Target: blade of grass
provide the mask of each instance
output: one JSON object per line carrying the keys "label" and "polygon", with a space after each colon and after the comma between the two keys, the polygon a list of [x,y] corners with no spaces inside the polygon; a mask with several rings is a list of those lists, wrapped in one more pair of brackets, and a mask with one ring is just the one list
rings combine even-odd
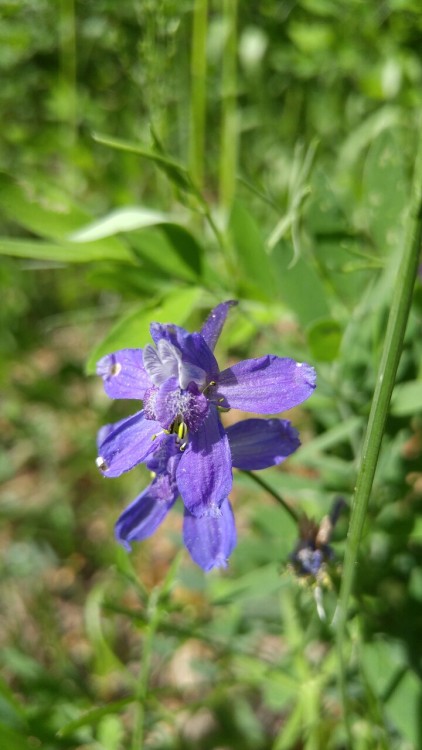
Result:
{"label": "blade of grass", "polygon": [[415,167],[402,259],[398,269],[380,364],[365,437],[363,444],[346,547],[342,580],[335,620],[337,642],[346,722],[347,722],[347,709],[344,676],[344,650],[349,600],[351,595],[361,539],[388,411],[402,349],[404,336],[409,314],[415,280],[418,268],[422,237],[422,137],[420,137],[418,152]]}
{"label": "blade of grass", "polygon": [[236,105],[237,67],[237,0],[223,0],[223,15],[224,21],[227,26],[227,37],[223,55],[222,76],[222,122],[219,173],[219,193],[220,205],[228,217],[233,202],[235,191],[238,139],[237,113]]}
{"label": "blade of grass", "polygon": [[206,110],[206,83],[207,63],[206,50],[208,10],[208,0],[195,0],[193,15],[191,64],[191,78],[192,82],[191,95],[191,118],[189,163],[191,176],[199,191],[202,191],[204,174],[204,153]]}

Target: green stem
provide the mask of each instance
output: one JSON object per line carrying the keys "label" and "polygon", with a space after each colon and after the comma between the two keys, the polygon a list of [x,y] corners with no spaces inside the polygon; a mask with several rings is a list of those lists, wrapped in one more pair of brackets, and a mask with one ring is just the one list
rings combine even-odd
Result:
{"label": "green stem", "polygon": [[158,606],[158,602],[160,594],[160,589],[154,589],[151,595],[148,606],[149,613],[149,617],[146,635],[143,644],[142,662],[140,672],[138,684],[135,696],[137,705],[136,721],[132,739],[132,750],[142,750],[144,743],[145,705],[147,697],[149,676],[155,635],[159,624],[160,616],[160,610]]}
{"label": "green stem", "polygon": [[387,415],[401,353],[405,331],[410,309],[414,284],[418,267],[422,236],[422,138],[421,138],[415,167],[409,214],[404,241],[403,255],[398,270],[387,327],[381,361],[379,366],[374,394],[362,450],[346,547],[343,574],[338,606],[335,619],[339,655],[343,654],[343,647],[347,618],[349,601],[352,590],[360,543],[361,539]]}
{"label": "green stem", "polygon": [[177,574],[180,562],[183,554],[183,550],[176,557],[169,570],[164,580],[160,585],[153,589],[150,595],[147,608],[147,621],[146,632],[143,644],[142,658],[137,687],[135,696],[137,708],[131,746],[131,750],[143,750],[144,744],[145,708],[148,695],[148,687],[151,665],[155,635],[158,629],[164,609],[161,602],[168,594]]}
{"label": "green stem", "polygon": [[222,258],[225,265],[227,276],[235,279],[237,276],[237,268],[236,261],[233,250],[227,231],[221,229],[217,223],[208,204],[202,196],[198,193],[197,197],[201,208],[201,212],[217,242],[222,253]]}
{"label": "green stem", "polygon": [[220,204],[227,215],[230,211],[234,198],[235,190],[238,143],[238,134],[236,100],[237,72],[237,63],[236,59],[237,53],[237,0],[223,0],[223,16],[227,29],[227,39],[224,51],[222,73],[222,123],[219,174],[219,194]]}
{"label": "green stem", "polygon": [[299,522],[299,516],[291,506],[264,480],[260,477],[248,470],[243,470],[243,473],[250,477],[251,479],[263,489],[275,498],[277,502],[281,505],[295,522],[297,525]]}
{"label": "green stem", "polygon": [[206,83],[207,63],[206,50],[208,10],[208,0],[195,0],[194,8],[192,38],[191,71],[192,86],[191,93],[190,141],[189,167],[192,178],[199,191],[202,192],[204,172],[204,155],[206,108]]}

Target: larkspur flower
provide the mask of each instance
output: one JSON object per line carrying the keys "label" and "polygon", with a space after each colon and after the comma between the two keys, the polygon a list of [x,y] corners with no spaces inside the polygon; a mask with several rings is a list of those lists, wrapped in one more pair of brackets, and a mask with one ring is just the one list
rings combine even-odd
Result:
{"label": "larkspur flower", "polygon": [[116,524],[116,538],[126,547],[151,535],[162,522],[180,494],[184,503],[183,540],[194,561],[206,570],[225,565],[237,541],[234,518],[228,497],[232,487],[232,467],[254,471],[278,464],[297,449],[300,444],[297,432],[286,419],[247,419],[225,429],[220,420],[220,411],[232,408],[271,415],[292,408],[308,398],[315,388],[315,371],[310,365],[271,355],[245,360],[220,372],[213,350],[233,301],[219,304],[210,314],[200,332],[190,333],[176,325],[152,323],[150,331],[154,344],[141,349],[124,349],[104,357],[98,362],[97,373],[102,376],[106,393],[113,399],[141,399],[144,408],[132,416],[99,431],[97,466],[105,477],[116,477],[144,462],[152,473],[152,482],[123,513]]}

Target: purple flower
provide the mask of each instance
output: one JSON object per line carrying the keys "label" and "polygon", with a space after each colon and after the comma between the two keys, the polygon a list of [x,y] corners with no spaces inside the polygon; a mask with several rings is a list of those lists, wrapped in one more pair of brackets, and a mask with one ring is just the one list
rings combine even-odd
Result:
{"label": "purple flower", "polygon": [[97,373],[102,376],[106,393],[112,398],[141,399],[144,408],[132,416],[99,431],[97,466],[105,477],[115,477],[144,462],[153,474],[152,482],[123,513],[116,524],[116,538],[129,549],[131,541],[139,541],[151,535],[161,523],[180,494],[184,503],[184,542],[194,561],[205,570],[224,566],[236,543],[236,532],[232,510],[228,497],[232,487],[232,467],[250,470],[261,469],[280,463],[300,445],[297,432],[288,421],[279,419],[248,419],[225,429],[220,420],[220,409],[238,408],[245,411],[272,414],[292,408],[310,396],[315,387],[315,370],[309,365],[273,355],[246,360],[220,372],[213,350],[231,306],[236,303],[230,301],[218,305],[210,314],[200,332],[190,333],[176,325],[152,323],[151,334],[154,344],[141,349],[124,349],[104,357],[98,362]]}

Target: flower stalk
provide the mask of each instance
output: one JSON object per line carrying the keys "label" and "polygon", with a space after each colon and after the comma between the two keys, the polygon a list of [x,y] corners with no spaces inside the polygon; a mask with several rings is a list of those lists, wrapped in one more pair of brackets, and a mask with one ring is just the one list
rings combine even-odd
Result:
{"label": "flower stalk", "polygon": [[281,495],[268,484],[265,480],[258,476],[254,473],[250,471],[244,470],[244,473],[248,476],[257,484],[274,498],[283,508],[290,516],[297,525],[299,522],[299,517],[295,510],[284,500]]}
{"label": "flower stalk", "polygon": [[344,660],[343,647],[350,599],[360,544],[388,411],[402,349],[405,331],[409,315],[413,290],[418,268],[422,237],[422,138],[421,136],[415,166],[409,213],[407,221],[402,259],[398,268],[386,333],[367,429],[363,444],[345,553],[344,568],[335,622],[340,661]]}

